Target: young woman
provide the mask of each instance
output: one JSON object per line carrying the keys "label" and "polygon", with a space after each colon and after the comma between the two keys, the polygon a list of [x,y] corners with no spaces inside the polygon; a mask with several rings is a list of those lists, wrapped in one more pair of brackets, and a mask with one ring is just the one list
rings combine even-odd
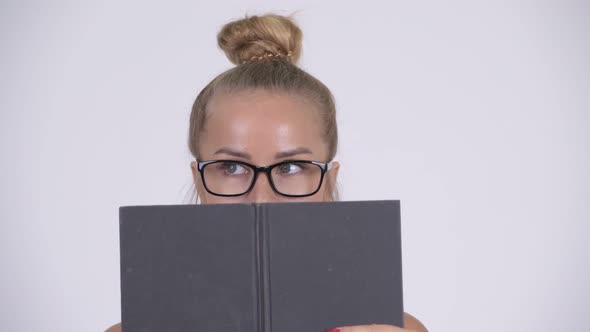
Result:
{"label": "young woman", "polygon": [[[296,66],[301,50],[302,32],[289,18],[275,15],[266,15],[246,18],[226,24],[218,35],[218,44],[236,66],[218,76],[201,91],[194,104],[191,114],[188,145],[195,161],[191,163],[197,198],[202,204],[221,203],[257,202],[331,201],[337,200],[336,180],[339,168],[338,162],[333,161],[337,147],[337,131],[334,99],[328,88],[318,80]],[[336,327],[329,331],[364,332],[426,331],[425,327],[407,312],[404,316],[404,328],[382,325]],[[120,323],[106,330],[111,332],[121,331]]]}

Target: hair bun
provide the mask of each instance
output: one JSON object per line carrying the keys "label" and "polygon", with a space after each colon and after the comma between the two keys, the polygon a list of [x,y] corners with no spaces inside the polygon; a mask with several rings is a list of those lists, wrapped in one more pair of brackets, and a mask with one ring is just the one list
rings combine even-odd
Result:
{"label": "hair bun", "polygon": [[283,16],[271,14],[260,16],[253,16],[231,22],[224,25],[217,37],[219,47],[223,50],[230,61],[237,65],[247,62],[258,57],[280,57],[291,63],[296,64],[300,57],[301,49],[302,32],[291,18]]}

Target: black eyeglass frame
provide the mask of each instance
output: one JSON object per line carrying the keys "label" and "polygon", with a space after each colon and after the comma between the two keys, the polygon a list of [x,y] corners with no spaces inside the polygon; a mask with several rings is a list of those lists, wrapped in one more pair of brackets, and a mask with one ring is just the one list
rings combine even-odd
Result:
{"label": "black eyeglass frame", "polygon": [[[311,196],[317,193],[321,187],[325,173],[331,169],[333,165],[333,161],[327,163],[307,160],[287,160],[266,166],[257,166],[243,161],[222,159],[218,160],[201,161],[195,160],[204,186],[208,193],[216,196],[227,197],[235,197],[244,195],[251,191],[255,184],[259,173],[265,173],[274,192],[280,195],[288,197],[306,197]],[[292,164],[294,163],[301,163],[312,164],[320,167],[321,171],[320,180],[316,189],[311,194],[297,195],[284,194],[277,189],[275,185],[270,172],[275,168],[287,164]],[[204,170],[205,166],[216,163],[221,163],[219,162],[235,163],[247,166],[254,170],[254,175],[248,188],[244,192],[237,194],[221,194],[211,191],[208,187],[205,179]]]}

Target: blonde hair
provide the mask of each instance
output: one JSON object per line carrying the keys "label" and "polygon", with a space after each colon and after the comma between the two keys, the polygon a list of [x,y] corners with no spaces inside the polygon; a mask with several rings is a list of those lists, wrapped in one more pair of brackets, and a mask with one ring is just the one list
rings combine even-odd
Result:
{"label": "blonde hair", "polygon": [[[335,103],[333,95],[323,83],[297,66],[301,53],[302,32],[290,17],[268,14],[267,15],[246,17],[226,24],[217,35],[218,45],[225,53],[228,59],[236,66],[220,74],[207,85],[198,95],[192,107],[188,139],[188,146],[195,159],[199,160],[199,140],[206,121],[207,107],[213,95],[258,89],[277,93],[285,93],[303,98],[317,106],[322,123],[323,136],[328,147],[327,161],[332,160],[336,154],[338,137],[337,131]],[[329,200],[339,200],[336,184],[327,183],[332,190]]]}

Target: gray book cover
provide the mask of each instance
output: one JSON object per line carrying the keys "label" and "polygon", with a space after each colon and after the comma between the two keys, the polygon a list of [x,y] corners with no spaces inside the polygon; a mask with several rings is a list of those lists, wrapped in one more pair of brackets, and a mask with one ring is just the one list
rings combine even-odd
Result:
{"label": "gray book cover", "polygon": [[350,202],[133,206],[120,207],[121,300],[122,310],[122,331],[127,332],[201,331],[230,332],[319,332],[339,326],[374,324],[403,325],[403,316],[400,223],[399,201],[358,201]]}

